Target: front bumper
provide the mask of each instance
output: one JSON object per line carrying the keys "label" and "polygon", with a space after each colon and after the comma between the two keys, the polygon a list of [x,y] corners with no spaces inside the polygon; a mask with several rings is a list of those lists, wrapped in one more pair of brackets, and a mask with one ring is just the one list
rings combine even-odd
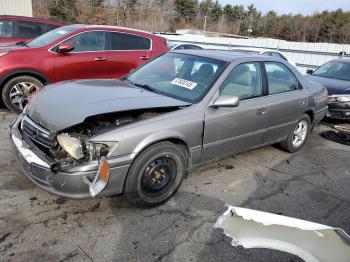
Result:
{"label": "front bumper", "polygon": [[329,109],[326,116],[330,118],[342,120],[350,120],[350,102],[331,102],[333,103],[329,103]]}
{"label": "front bumper", "polygon": [[[89,181],[93,181],[98,171],[98,166],[96,162],[93,162],[86,164],[80,168],[79,166],[74,168],[74,171],[70,172],[53,172],[51,168],[52,164],[51,160],[29,139],[24,139],[19,128],[22,117],[20,117],[12,123],[10,127],[10,139],[14,154],[19,165],[24,174],[36,185],[40,188],[50,193],[68,198],[79,199],[90,198],[92,197],[89,192],[89,186],[85,183],[87,177]],[[108,184],[101,193],[96,196],[99,197],[118,194],[122,193],[125,180],[129,168],[128,159],[122,158],[118,159],[109,160],[110,164],[110,174]]]}

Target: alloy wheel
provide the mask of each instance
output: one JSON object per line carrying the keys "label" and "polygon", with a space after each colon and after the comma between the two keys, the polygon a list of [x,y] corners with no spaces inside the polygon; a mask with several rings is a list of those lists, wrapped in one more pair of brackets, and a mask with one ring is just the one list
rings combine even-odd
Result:
{"label": "alloy wheel", "polygon": [[308,130],[308,124],[305,120],[301,120],[297,125],[294,131],[293,136],[292,143],[294,147],[298,147],[302,145],[304,142],[306,138]]}
{"label": "alloy wheel", "polygon": [[20,82],[16,84],[10,89],[9,97],[12,104],[17,108],[21,110],[23,110],[27,103],[31,95],[38,90],[39,90],[39,87],[33,83],[29,82]]}

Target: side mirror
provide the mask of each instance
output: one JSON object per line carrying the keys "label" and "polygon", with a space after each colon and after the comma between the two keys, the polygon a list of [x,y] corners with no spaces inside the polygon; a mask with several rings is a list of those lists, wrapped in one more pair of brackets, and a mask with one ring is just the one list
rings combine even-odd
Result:
{"label": "side mirror", "polygon": [[239,97],[235,96],[223,95],[221,95],[215,99],[211,105],[211,107],[216,107],[214,108],[221,107],[237,107],[239,104]]}
{"label": "side mirror", "polygon": [[74,48],[75,47],[69,44],[60,44],[57,49],[58,53],[62,54],[67,53],[73,50]]}
{"label": "side mirror", "polygon": [[308,69],[307,68],[306,73],[311,75],[314,71],[313,69]]}

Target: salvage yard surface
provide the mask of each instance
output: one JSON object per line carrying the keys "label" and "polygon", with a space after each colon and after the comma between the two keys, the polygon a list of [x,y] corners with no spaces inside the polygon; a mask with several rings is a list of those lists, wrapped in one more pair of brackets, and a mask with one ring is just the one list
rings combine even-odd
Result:
{"label": "salvage yard surface", "polygon": [[80,201],[68,200],[51,195],[39,189],[21,174],[12,155],[8,137],[8,125],[15,115],[1,109],[0,117],[0,261],[7,261],[290,261],[301,261],[297,257],[283,252],[261,249],[251,249],[235,248],[230,245],[231,240],[223,235],[222,230],[212,228],[215,221],[226,210],[225,203],[293,217],[341,228],[350,234],[350,147],[325,140],[319,135],[321,131],[329,129],[324,123],[316,129],[301,151],[292,155],[272,146],[248,152],[198,169],[184,181],[177,194],[164,205],[151,209],[138,209],[132,206],[121,196]]}

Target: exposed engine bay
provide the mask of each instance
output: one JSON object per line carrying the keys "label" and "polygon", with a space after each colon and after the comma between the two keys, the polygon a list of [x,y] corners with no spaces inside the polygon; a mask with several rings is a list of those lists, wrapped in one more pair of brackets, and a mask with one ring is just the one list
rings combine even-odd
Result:
{"label": "exposed engine bay", "polygon": [[44,151],[54,160],[53,171],[66,170],[79,164],[86,161],[93,161],[101,159],[101,157],[108,157],[109,152],[117,145],[117,142],[113,143],[106,142],[100,143],[92,143],[88,142],[88,139],[93,136],[139,121],[148,119],[169,112],[179,109],[179,107],[174,107],[170,108],[161,108],[113,113],[93,116],[88,118],[82,123],[63,131],[56,136],[54,146],[50,148],[44,148]]}

